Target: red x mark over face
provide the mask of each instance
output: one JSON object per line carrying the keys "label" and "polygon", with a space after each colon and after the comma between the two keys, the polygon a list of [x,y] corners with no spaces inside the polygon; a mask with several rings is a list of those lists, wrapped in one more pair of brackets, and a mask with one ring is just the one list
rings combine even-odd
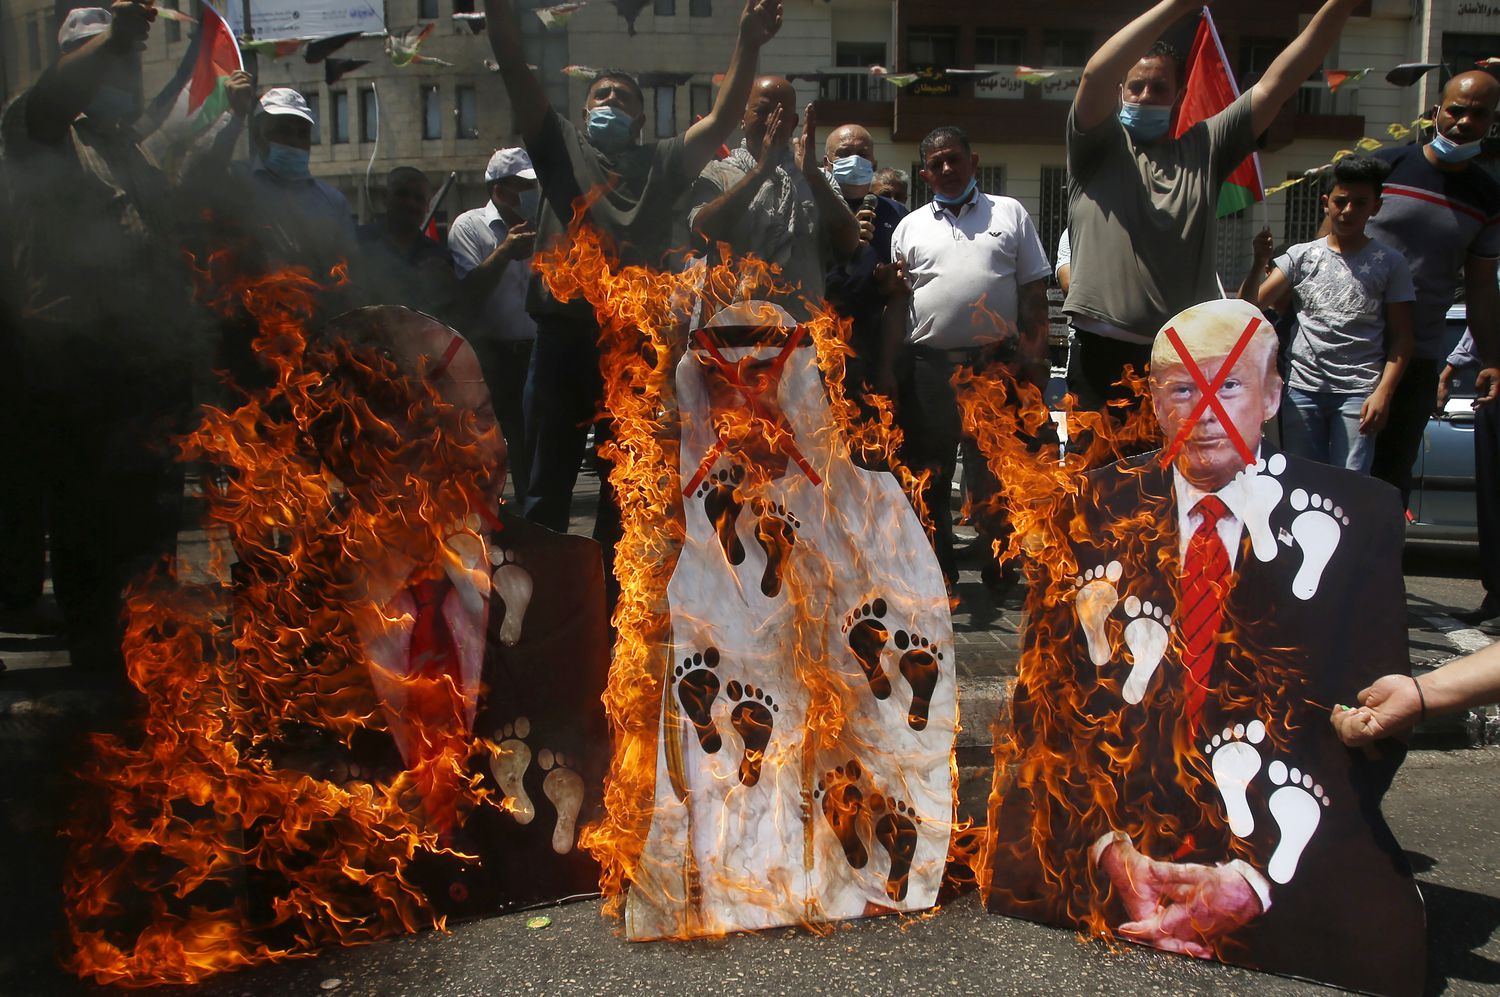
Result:
{"label": "red x mark over face", "polygon": [[1250,342],[1261,319],[1252,316],[1211,383],[1206,377],[1197,362],[1187,350],[1175,328],[1169,326],[1164,333],[1174,347],[1190,375],[1201,391],[1199,399],[1160,458],[1163,467],[1171,464],[1208,407],[1212,407],[1219,422],[1237,453],[1247,465],[1254,461],[1254,453],[1241,436],[1231,416],[1217,396],[1219,390],[1227,379]]}
{"label": "red x mark over face", "polygon": [[[773,399],[785,364],[801,341],[804,331],[800,325],[788,336],[786,344],[769,365],[736,363],[727,360],[703,330],[693,334],[697,344],[708,353],[714,368],[713,377],[741,398],[755,422],[767,435],[765,450],[770,454],[782,454],[781,467],[789,456],[815,486],[821,483],[820,477],[796,447],[791,430]],[[702,481],[718,458],[729,446],[720,428],[719,438],[705,455],[696,472],[683,488],[683,495],[691,494]]]}

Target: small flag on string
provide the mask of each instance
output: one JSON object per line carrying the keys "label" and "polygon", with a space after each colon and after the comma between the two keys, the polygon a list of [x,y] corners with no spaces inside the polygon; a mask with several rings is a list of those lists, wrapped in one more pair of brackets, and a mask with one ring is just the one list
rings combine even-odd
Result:
{"label": "small flag on string", "polygon": [[575,13],[587,4],[587,0],[582,2],[566,3],[543,8],[539,8],[534,11],[536,15],[545,27],[550,30],[564,28]]}
{"label": "small flag on string", "polygon": [[360,37],[358,32],[347,33],[323,37],[308,42],[304,55],[304,59],[307,63],[312,64],[322,61],[336,51],[354,39]]}
{"label": "small flag on string", "polygon": [[169,20],[184,24],[192,25],[197,23],[197,19],[191,15],[180,10],[162,6],[157,6],[156,11],[159,16]]}
{"label": "small flag on string", "polygon": [[281,59],[297,53],[304,46],[304,41],[299,39],[260,40],[242,39],[240,43],[241,50],[253,52],[259,55],[266,55],[273,59]]}
{"label": "small flag on string", "polygon": [[1434,69],[1440,68],[1440,64],[1426,63],[1407,63],[1398,65],[1385,74],[1386,81],[1396,86],[1407,87],[1411,86],[1427,73]]}
{"label": "small flag on string", "polygon": [[1490,57],[1479,60],[1475,62],[1476,67],[1485,68],[1492,68],[1500,66],[1500,57]]}
{"label": "small flag on string", "polygon": [[368,64],[369,60],[354,60],[338,58],[329,58],[324,60],[325,72],[325,84],[332,85],[348,73]]}
{"label": "small flag on string", "polygon": [[414,63],[425,63],[449,67],[454,64],[438,58],[420,54],[419,49],[435,27],[435,23],[428,24],[407,29],[399,35],[387,34],[385,41],[385,50],[394,65],[401,68]]}
{"label": "small flag on string", "polygon": [[1356,70],[1344,70],[1336,69],[1324,71],[1325,82],[1330,92],[1335,94],[1342,86],[1356,84],[1372,71],[1372,66]]}
{"label": "small flag on string", "polygon": [[1039,84],[1058,75],[1060,71],[1053,69],[1045,69],[1026,66],[1017,66],[1014,73],[1016,78],[1028,84]]}
{"label": "small flag on string", "polygon": [[596,68],[574,64],[563,67],[561,74],[569,78],[575,79],[592,80],[597,76],[600,70]]}
{"label": "small flag on string", "polygon": [[877,77],[898,88],[903,88],[909,85],[919,77],[917,73],[892,73],[887,68],[880,65],[872,65],[869,70],[870,74]]}

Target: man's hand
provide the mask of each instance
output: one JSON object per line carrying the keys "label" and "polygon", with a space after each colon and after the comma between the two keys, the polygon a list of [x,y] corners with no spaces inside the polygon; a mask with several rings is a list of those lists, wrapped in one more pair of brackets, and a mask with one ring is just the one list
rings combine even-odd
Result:
{"label": "man's hand", "polygon": [[1268,225],[1255,235],[1252,240],[1253,260],[1263,273],[1274,254],[1274,238]]}
{"label": "man's hand", "polygon": [[739,24],[739,38],[742,43],[753,48],[758,49],[772,39],[778,32],[782,22],[782,0],[747,0]]}
{"label": "man's hand", "polygon": [[1474,405],[1475,409],[1486,404],[1494,404],[1500,401],[1500,368],[1494,367],[1488,367],[1480,370],[1476,377],[1475,385],[1476,395]]}
{"label": "man's hand", "polygon": [[144,51],[151,24],[157,18],[157,11],[151,3],[132,0],[121,0],[110,5],[111,18],[109,47],[121,52],[137,52]]}
{"label": "man's hand", "polygon": [[1361,705],[1355,708],[1335,705],[1330,720],[1337,734],[1347,746],[1356,747],[1405,732],[1413,726],[1421,715],[1421,699],[1412,676],[1392,674],[1379,678],[1370,686],[1358,693],[1357,700]]}
{"label": "man's hand", "polygon": [[791,121],[783,112],[783,108],[778,105],[772,110],[767,122],[761,147],[757,152],[757,167],[761,174],[767,175],[774,171],[781,159],[782,153],[791,135],[792,125]]}
{"label": "man's hand", "polygon": [[870,243],[873,239],[875,231],[875,212],[871,209],[861,209],[854,215],[859,226],[859,242],[866,244]]}
{"label": "man's hand", "polygon": [[510,261],[516,261],[529,258],[533,255],[536,232],[533,222],[523,221],[510,226],[504,239],[497,247],[496,254]]}
{"label": "man's hand", "polygon": [[250,114],[256,105],[253,77],[245,70],[236,70],[227,77],[225,83],[225,90],[231,112],[237,116],[244,117]]}
{"label": "man's hand", "polygon": [[816,140],[816,128],[814,104],[810,103],[804,109],[802,131],[796,143],[796,160],[799,168],[807,177],[822,170]]}
{"label": "man's hand", "polygon": [[910,297],[911,292],[905,263],[897,259],[897,262],[877,264],[873,270],[877,288],[882,298],[887,300]]}
{"label": "man's hand", "polygon": [[1390,409],[1390,401],[1386,392],[1378,389],[1365,399],[1361,407],[1359,427],[1359,434],[1367,436],[1378,434],[1385,426],[1388,420]]}
{"label": "man's hand", "polygon": [[1230,934],[1262,913],[1261,901],[1246,879],[1231,866],[1210,866],[1193,863],[1153,862],[1151,872],[1156,890],[1171,902],[1148,918],[1122,924],[1118,928],[1122,935],[1164,950],[1206,959],[1213,958],[1213,946],[1221,938]]}
{"label": "man's hand", "polygon": [[1440,416],[1445,412],[1450,393],[1450,386],[1454,376],[1454,368],[1450,365],[1445,365],[1439,377],[1436,393],[1434,413]]}

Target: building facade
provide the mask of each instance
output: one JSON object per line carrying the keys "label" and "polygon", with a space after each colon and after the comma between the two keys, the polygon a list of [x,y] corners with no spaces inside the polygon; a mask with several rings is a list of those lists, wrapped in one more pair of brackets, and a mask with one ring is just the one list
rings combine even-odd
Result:
{"label": "building facade", "polygon": [[[1076,67],[1144,4],[1101,0],[1060,0],[1048,5],[999,4],[988,0],[786,0],[784,27],[762,56],[762,71],[792,76],[802,103],[815,101],[820,131],[845,122],[862,123],[875,135],[878,163],[913,172],[915,199],[926,199],[915,173],[917,143],[938,124],[961,125],[975,142],[984,190],[1016,196],[1034,216],[1050,253],[1066,221],[1064,128],[1073,84],[1067,78],[1023,85],[1008,71],[988,80],[923,81],[901,90],[866,72],[871,64],[893,68]],[[377,37],[356,38],[336,55],[369,63],[328,85],[322,67],[297,56],[257,59],[259,86],[294,86],[306,94],[320,118],[313,159],[314,172],[343,189],[366,217],[381,210],[385,173],[395,165],[419,165],[438,186],[451,171],[457,179],[442,216],[483,203],[482,166],[494,148],[517,142],[506,98],[484,33],[452,15],[474,10],[476,0],[385,0],[386,26],[395,33],[429,21],[436,27],[421,51],[453,64],[392,65]],[[1304,173],[1366,136],[1389,142],[1388,126],[1410,123],[1437,100],[1437,72],[1406,89],[1384,82],[1383,72],[1400,62],[1447,62],[1456,72],[1500,51],[1500,4],[1473,0],[1364,0],[1326,63],[1328,68],[1376,70],[1358,84],[1333,93],[1314,78],[1263,137],[1261,157],[1267,186]],[[712,105],[715,77],[727,66],[742,4],[737,0],[650,0],[638,14],[632,34],[613,4],[598,0],[581,7],[565,27],[548,30],[530,10],[552,0],[515,0],[531,63],[538,67],[554,105],[578,115],[586,83],[564,67],[621,68],[637,73],[647,94],[647,138],[679,133]],[[1212,7],[1227,53],[1242,86],[1250,84],[1319,7],[1319,0],[1220,0]],[[3,0],[0,11],[0,75],[7,98],[29,83],[55,55],[55,34],[68,0]],[[1303,183],[1222,223],[1219,263],[1226,282],[1237,282],[1248,264],[1252,231],[1269,222],[1279,244],[1305,240],[1320,219],[1316,187]],[[147,55],[148,93],[171,73],[187,45],[186,31],[168,23],[154,30]],[[1185,52],[1191,43],[1191,18],[1171,35]],[[169,0],[191,10],[195,0]]]}

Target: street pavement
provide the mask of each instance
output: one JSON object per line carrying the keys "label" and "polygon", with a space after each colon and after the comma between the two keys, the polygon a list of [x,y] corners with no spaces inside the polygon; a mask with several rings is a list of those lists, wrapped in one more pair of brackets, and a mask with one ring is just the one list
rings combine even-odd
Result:
{"label": "street pavement", "polygon": [[[1296,994],[1327,992],[1327,988],[1133,948],[1116,950],[1066,931],[988,915],[971,892],[924,918],[881,917],[838,925],[825,935],[793,928],[708,942],[631,944],[618,937],[618,922],[602,917],[597,899],[549,909],[550,926],[533,930],[524,913],[451,925],[447,933],[429,932],[221,976],[189,990],[206,995],[314,994],[411,995],[682,993],[763,994],[1117,994],[1156,993]],[[50,954],[57,915],[54,868],[61,854],[53,831],[61,801],[58,776],[77,754],[80,732],[111,723],[113,695],[71,675],[62,638],[40,633],[0,634],[0,767],[0,846],[13,858],[0,866],[0,995],[100,993],[58,972]],[[1386,816],[1412,858],[1429,907],[1430,993],[1480,994],[1500,987],[1500,747],[1476,746],[1500,740],[1500,719],[1481,714],[1426,726],[1387,798]],[[994,595],[979,582],[979,551],[971,548],[962,560],[954,622],[962,729],[959,738],[961,815],[981,819],[989,775],[990,723],[1002,705],[1020,651],[1020,587]],[[1467,628],[1451,615],[1478,605],[1477,550],[1471,543],[1409,543],[1405,558],[1411,657],[1417,669],[1431,668],[1499,637],[1497,628]],[[585,474],[575,503],[574,532],[589,532],[597,481]],[[205,557],[209,542],[200,530],[181,536],[186,560]],[[1372,959],[1381,956],[1378,916],[1371,921]]]}

